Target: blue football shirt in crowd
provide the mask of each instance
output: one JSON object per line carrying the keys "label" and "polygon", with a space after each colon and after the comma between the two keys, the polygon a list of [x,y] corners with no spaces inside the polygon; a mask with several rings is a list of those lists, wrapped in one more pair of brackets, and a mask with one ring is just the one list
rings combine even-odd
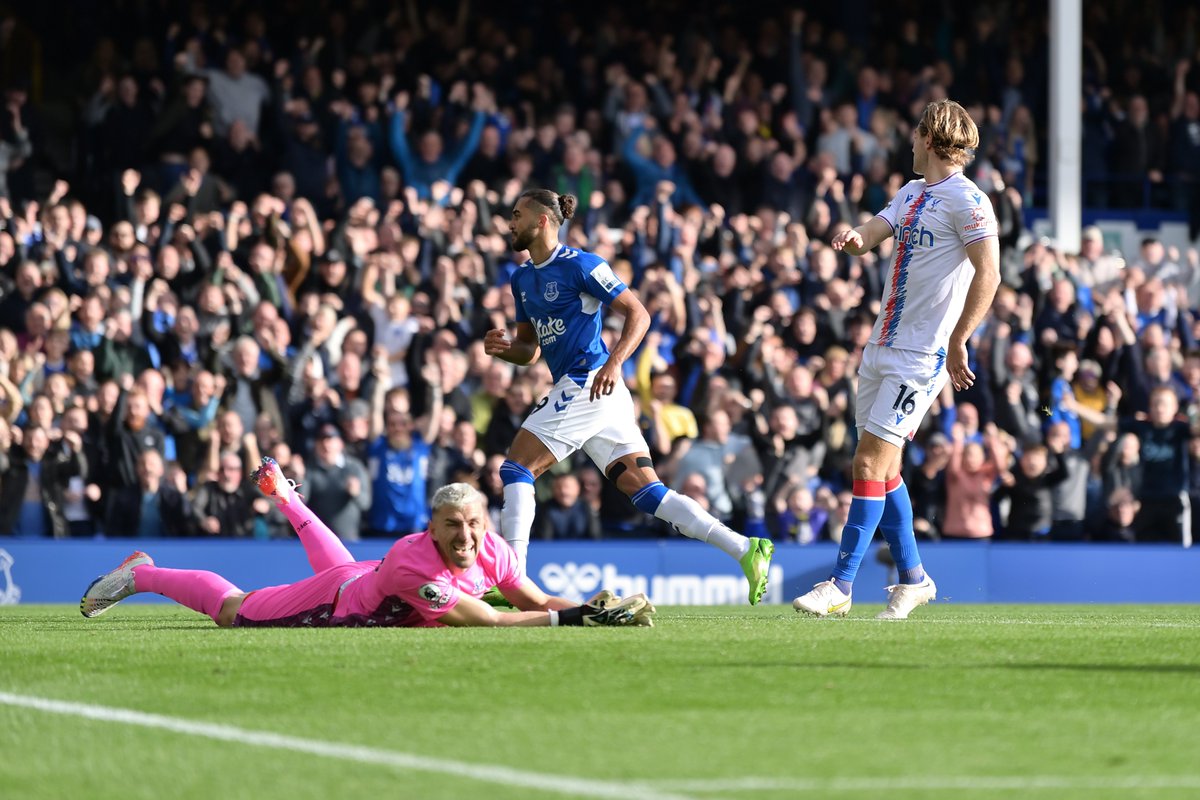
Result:
{"label": "blue football shirt in crowd", "polygon": [[369,516],[369,525],[373,530],[403,533],[410,533],[422,530],[428,525],[427,504],[427,481],[431,448],[420,435],[414,432],[409,449],[399,450],[390,447],[386,436],[380,436],[368,449],[368,469],[372,482],[373,501]]}

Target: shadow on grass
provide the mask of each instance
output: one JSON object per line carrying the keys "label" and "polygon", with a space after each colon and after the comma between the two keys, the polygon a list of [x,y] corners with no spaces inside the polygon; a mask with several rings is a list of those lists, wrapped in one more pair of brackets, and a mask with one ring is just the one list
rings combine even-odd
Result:
{"label": "shadow on grass", "polygon": [[689,665],[696,668],[731,668],[738,669],[761,668],[827,669],[846,670],[852,669],[886,671],[908,670],[915,671],[971,670],[997,669],[1030,671],[1100,672],[1127,673],[1200,674],[1200,664],[1074,664],[1023,662],[1017,663],[969,663],[953,664],[947,663],[929,664],[835,661],[821,662],[807,660],[796,662],[771,661],[700,664]]}

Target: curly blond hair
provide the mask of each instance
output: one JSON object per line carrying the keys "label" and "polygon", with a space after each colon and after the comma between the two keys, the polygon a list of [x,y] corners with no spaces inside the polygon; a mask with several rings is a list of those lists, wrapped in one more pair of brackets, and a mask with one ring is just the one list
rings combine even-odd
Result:
{"label": "curly blond hair", "polygon": [[959,167],[965,166],[972,160],[979,143],[979,133],[975,122],[961,105],[951,100],[938,100],[928,104],[918,124],[918,134],[923,137],[927,135],[932,137],[932,148],[935,155],[940,159]]}

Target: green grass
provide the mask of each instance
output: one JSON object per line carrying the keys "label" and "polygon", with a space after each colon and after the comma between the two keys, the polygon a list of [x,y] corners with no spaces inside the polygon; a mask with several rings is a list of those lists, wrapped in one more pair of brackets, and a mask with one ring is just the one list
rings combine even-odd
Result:
{"label": "green grass", "polygon": [[[849,620],[800,619],[787,608],[662,608],[655,629],[369,630],[222,630],[184,609],[126,604],[95,620],[84,620],[73,607],[23,606],[0,608],[0,692],[121,708],[324,741],[605,782],[636,784],[691,798],[872,798],[890,796],[965,798],[1200,798],[1196,737],[1200,729],[1200,609],[1192,607],[932,606],[900,624],[869,620],[878,607],[857,607]],[[470,778],[217,740],[0,704],[0,796],[7,798],[474,798],[553,798],[564,794]],[[1139,784],[1100,789],[1102,780]],[[733,787],[711,781],[756,780]]]}

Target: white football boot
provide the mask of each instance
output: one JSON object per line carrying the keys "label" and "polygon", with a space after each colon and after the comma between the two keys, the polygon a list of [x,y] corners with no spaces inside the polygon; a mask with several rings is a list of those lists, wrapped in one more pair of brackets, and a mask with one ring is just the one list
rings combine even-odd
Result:
{"label": "white football boot", "polygon": [[875,619],[886,620],[900,620],[907,619],[912,610],[935,599],[937,590],[935,584],[927,574],[920,584],[899,584],[886,587],[889,594],[889,601],[886,609],[877,615]]}
{"label": "white football boot", "polygon": [[136,593],[133,570],[135,566],[154,563],[150,556],[140,551],[136,551],[123,561],[121,565],[110,572],[95,579],[86,590],[80,604],[80,609],[83,616],[90,618],[102,614],[111,606]]}
{"label": "white football boot", "polygon": [[816,584],[812,590],[805,594],[794,599],[792,605],[797,612],[812,614],[819,617],[832,616],[846,616],[850,610],[852,605],[851,596],[844,593],[838,588],[832,579]]}

